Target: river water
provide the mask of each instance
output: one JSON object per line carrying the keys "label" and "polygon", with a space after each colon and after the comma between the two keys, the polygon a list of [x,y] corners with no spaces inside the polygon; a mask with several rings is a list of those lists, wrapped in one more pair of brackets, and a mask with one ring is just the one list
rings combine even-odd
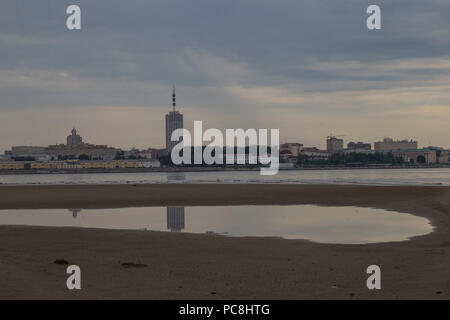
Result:
{"label": "river water", "polygon": [[100,173],[78,174],[40,174],[0,175],[0,184],[104,184],[145,184],[168,183],[237,183],[241,184],[256,183],[297,184],[353,184],[376,185],[439,185],[450,186],[450,168],[426,168],[422,169],[359,169],[337,170],[289,170],[281,171],[275,176],[262,176],[259,171],[228,171],[172,173],[160,172],[130,173]]}

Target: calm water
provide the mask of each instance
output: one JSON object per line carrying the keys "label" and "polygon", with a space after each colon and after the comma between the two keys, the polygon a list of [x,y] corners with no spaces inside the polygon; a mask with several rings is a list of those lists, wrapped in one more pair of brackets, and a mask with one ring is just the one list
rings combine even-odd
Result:
{"label": "calm water", "polygon": [[427,219],[407,214],[378,209],[349,207],[322,207],[310,205],[296,205],[294,206],[229,206],[207,207],[155,207],[90,210],[73,209],[31,210],[0,210],[0,225],[65,226],[116,229],[144,229],[148,230],[197,233],[205,233],[210,232],[232,236],[260,236],[281,237],[289,239],[305,239],[317,242],[327,243],[358,244],[406,240],[414,236],[423,235],[431,232],[433,228]]}
{"label": "calm water", "polygon": [[125,183],[142,184],[167,183],[280,183],[303,184],[357,184],[380,185],[450,185],[450,168],[432,168],[428,169],[364,169],[342,170],[292,170],[280,171],[276,176],[261,176],[259,171],[241,171],[173,173],[154,172],[142,173],[115,173],[93,174],[43,174],[21,175],[0,175],[0,184],[121,184]]}

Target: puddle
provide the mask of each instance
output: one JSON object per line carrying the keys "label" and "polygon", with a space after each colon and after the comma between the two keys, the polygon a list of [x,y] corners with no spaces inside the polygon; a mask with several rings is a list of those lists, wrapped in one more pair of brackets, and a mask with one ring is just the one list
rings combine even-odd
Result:
{"label": "puddle", "polygon": [[198,233],[215,233],[229,236],[278,237],[289,239],[304,239],[321,243],[360,244],[395,241],[403,241],[415,236],[424,235],[431,232],[433,228],[427,219],[407,214],[379,209],[352,207],[325,207],[310,205],[293,205],[291,206],[232,206],[198,207],[182,207],[178,206],[104,209],[47,209],[25,210],[0,210],[0,225],[64,226],[115,229],[130,229]]}

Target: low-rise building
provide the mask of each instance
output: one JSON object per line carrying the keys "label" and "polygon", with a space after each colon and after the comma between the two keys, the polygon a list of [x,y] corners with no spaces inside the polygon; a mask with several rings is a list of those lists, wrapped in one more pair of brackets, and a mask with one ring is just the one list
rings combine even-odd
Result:
{"label": "low-rise building", "polygon": [[131,157],[131,158],[150,159],[156,159],[156,154],[155,152],[151,150],[146,150],[132,149],[124,152],[124,156],[126,159]]}
{"label": "low-rise building", "polygon": [[10,158],[32,158],[35,160],[42,161],[46,161],[51,159],[51,157],[46,153],[47,148],[46,147],[34,146],[13,146],[10,151],[5,151],[5,156],[7,156]]}
{"label": "low-rise building", "polygon": [[356,153],[363,154],[372,154],[377,152],[377,151],[369,149],[346,149],[342,151],[344,152],[342,153],[347,154]]}
{"label": "low-rise building", "polygon": [[402,161],[413,164],[417,164],[424,163],[429,164],[436,163],[437,161],[436,152],[435,150],[425,149],[414,149],[410,150],[391,150],[392,153],[394,157],[400,157],[404,160]]}
{"label": "low-rise building", "polygon": [[328,160],[329,154],[326,150],[321,150],[315,147],[303,147],[303,148],[300,154],[302,156],[308,157],[311,160]]}
{"label": "low-rise building", "polygon": [[383,141],[379,141],[374,143],[374,148],[376,151],[391,150],[411,150],[418,149],[418,143],[417,141],[409,140],[395,140],[395,141],[391,138],[384,138]]}
{"label": "low-rise building", "polygon": [[92,159],[97,159],[110,160],[114,159],[117,153],[121,151],[120,149],[109,147],[106,145],[96,145],[83,142],[82,136],[78,135],[76,129],[73,129],[70,135],[66,137],[67,144],[48,145],[48,147],[32,146],[13,146],[10,151],[6,151],[4,155],[8,155],[12,158],[34,158],[35,160],[42,161],[67,157],[77,158],[81,155],[85,155]]}
{"label": "low-rise building", "polygon": [[280,152],[284,151],[288,151],[294,156],[298,156],[303,146],[303,144],[297,143],[285,143],[280,145]]}
{"label": "low-rise building", "polygon": [[25,164],[24,162],[6,161],[4,162],[0,162],[0,170],[21,170],[25,169]]}
{"label": "low-rise building", "polygon": [[442,150],[439,152],[439,156],[437,158],[437,162],[440,164],[446,164],[450,163],[450,150]]}
{"label": "low-rise building", "polygon": [[9,161],[11,158],[11,156],[6,154],[5,155],[1,155],[0,153],[0,161]]}
{"label": "low-rise building", "polygon": [[47,148],[47,154],[52,158],[56,159],[59,157],[73,157],[77,158],[81,155],[86,155],[93,159],[97,159],[110,160],[114,159],[117,153],[122,150],[110,147],[103,145],[98,145],[84,144],[74,146],[60,145],[52,145]]}
{"label": "low-rise building", "polygon": [[11,149],[11,153],[10,153],[13,157],[26,156],[31,155],[29,154],[45,155],[46,153],[46,147],[34,146],[13,146]]}
{"label": "low-rise building", "polygon": [[349,142],[347,145],[347,150],[371,150],[372,148],[370,143],[356,142]]}
{"label": "low-rise building", "polygon": [[296,155],[292,154],[290,150],[285,150],[287,149],[279,151],[279,155],[280,163],[292,163],[296,164],[298,160],[298,155]]}
{"label": "low-rise building", "polygon": [[65,169],[120,169],[124,168],[128,169],[137,168],[159,168],[161,163],[157,160],[143,159],[141,160],[113,160],[109,161],[101,160],[93,160],[84,161],[76,160],[54,161],[47,161],[43,162],[37,161],[18,161],[0,162],[0,170],[23,170],[27,169],[42,170]]}

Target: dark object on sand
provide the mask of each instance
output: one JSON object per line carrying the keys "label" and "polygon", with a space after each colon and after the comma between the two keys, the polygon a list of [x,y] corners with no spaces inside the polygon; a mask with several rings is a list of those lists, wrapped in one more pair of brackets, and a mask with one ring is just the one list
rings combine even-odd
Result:
{"label": "dark object on sand", "polygon": [[69,265],[68,261],[67,261],[63,259],[58,259],[54,261],[54,264],[63,265]]}

